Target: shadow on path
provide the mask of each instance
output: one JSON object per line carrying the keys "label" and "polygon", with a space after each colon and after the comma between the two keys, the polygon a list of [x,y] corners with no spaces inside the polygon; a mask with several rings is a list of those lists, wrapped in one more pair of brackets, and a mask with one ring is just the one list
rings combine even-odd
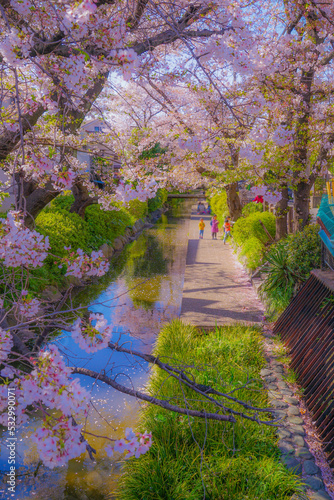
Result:
{"label": "shadow on path", "polygon": [[[221,238],[223,233],[219,235],[217,240],[211,240],[211,228],[209,224],[211,216],[207,215],[200,216],[194,211],[191,216],[189,227],[189,235],[181,312],[181,320],[200,326],[212,326],[237,322],[248,323],[252,324],[261,322],[263,314],[263,307],[254,290],[246,273],[236,260],[231,248],[228,244],[224,245]],[[204,231],[204,239],[198,239],[198,222],[200,218],[204,219],[206,225]]]}

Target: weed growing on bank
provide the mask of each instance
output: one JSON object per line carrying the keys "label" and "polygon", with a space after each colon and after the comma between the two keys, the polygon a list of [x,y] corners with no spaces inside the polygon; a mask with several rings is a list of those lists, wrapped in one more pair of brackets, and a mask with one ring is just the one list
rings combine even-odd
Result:
{"label": "weed growing on bank", "polygon": [[[190,418],[150,405],[142,409],[141,428],[151,430],[153,437],[153,445],[149,453],[137,459],[131,459],[125,463],[123,476],[119,486],[119,500],[153,500],[157,499],[190,500],[202,500],[205,492],[205,498],[213,500],[288,500],[300,487],[300,481],[280,463],[275,428],[238,418],[236,424]],[[186,368],[188,376],[194,376],[198,383],[212,386],[225,393],[232,391],[235,398],[246,401],[258,407],[268,406],[266,393],[262,388],[259,376],[260,369],[265,365],[262,349],[260,332],[257,328],[237,325],[217,328],[213,333],[204,334],[178,320],[163,328],[158,338],[154,353],[163,361]],[[169,378],[154,366],[148,389],[151,394],[162,399],[169,399],[172,404],[195,409],[211,409],[197,394],[191,393],[175,379]],[[254,381],[246,388],[242,386],[250,379]],[[238,404],[233,403],[233,409],[242,410]]]}

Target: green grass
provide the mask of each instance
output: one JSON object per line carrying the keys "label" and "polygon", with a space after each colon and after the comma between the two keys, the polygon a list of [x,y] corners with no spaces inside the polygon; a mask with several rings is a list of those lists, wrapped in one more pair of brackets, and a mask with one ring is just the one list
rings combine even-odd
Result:
{"label": "green grass", "polygon": [[[153,445],[149,452],[139,459],[130,459],[125,464],[117,499],[122,500],[200,500],[204,498],[214,500],[288,500],[300,487],[299,480],[280,463],[275,429],[239,417],[235,424],[192,418],[169,412],[151,404],[142,410],[140,427],[151,431],[153,435]],[[161,331],[154,352],[163,360],[186,367],[189,376],[194,376],[198,383],[210,385],[224,392],[235,390],[233,396],[264,408],[267,404],[267,397],[259,381],[259,371],[265,364],[261,344],[261,334],[255,327],[235,326],[219,328],[209,334],[200,333],[194,327],[175,321]],[[154,366],[148,389],[151,394],[161,398],[170,398],[172,403],[184,406],[184,396],[189,408],[215,410],[185,387],[181,389],[177,380],[169,378]],[[249,378],[256,379],[249,388],[241,388]],[[233,402],[233,409],[241,411],[240,406]]]}
{"label": "green grass", "polygon": [[298,380],[298,379],[297,375],[293,369],[289,368],[288,368],[286,372],[286,376],[283,378],[285,379],[287,383],[292,384],[292,385],[297,384]]}

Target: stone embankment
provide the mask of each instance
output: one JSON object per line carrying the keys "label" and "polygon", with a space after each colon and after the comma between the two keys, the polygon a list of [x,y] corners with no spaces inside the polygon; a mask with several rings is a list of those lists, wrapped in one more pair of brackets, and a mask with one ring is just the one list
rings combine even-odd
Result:
{"label": "stone embankment", "polygon": [[279,439],[278,446],[282,454],[281,459],[287,468],[300,475],[308,490],[306,497],[299,497],[294,495],[293,500],[308,498],[311,500],[331,500],[332,497],[325,491],[325,486],[320,469],[316,463],[316,459],[310,450],[308,443],[309,433],[315,430],[306,425],[305,417],[306,413],[303,407],[301,397],[286,380],[287,374],[285,366],[277,359],[278,357],[275,353],[275,343],[274,338],[269,332],[265,338],[264,346],[268,364],[267,367],[261,370],[261,375],[268,390],[268,394],[270,406],[274,409],[272,413],[275,418],[279,419],[280,426],[277,431]]}

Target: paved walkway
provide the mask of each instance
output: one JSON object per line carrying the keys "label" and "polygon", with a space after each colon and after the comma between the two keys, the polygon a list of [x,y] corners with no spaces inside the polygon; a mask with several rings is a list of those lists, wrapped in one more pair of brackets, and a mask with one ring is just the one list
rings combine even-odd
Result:
{"label": "paved walkway", "polygon": [[[210,216],[202,216],[196,214],[194,205],[189,225],[189,237],[185,275],[180,319],[185,322],[204,327],[213,327],[217,325],[228,324],[239,322],[252,324],[261,322],[263,314],[263,308],[254,291],[248,276],[236,259],[229,244],[224,245],[220,234],[217,240],[211,240]],[[205,221],[204,239],[198,239],[199,230],[198,224],[201,217]]]}

